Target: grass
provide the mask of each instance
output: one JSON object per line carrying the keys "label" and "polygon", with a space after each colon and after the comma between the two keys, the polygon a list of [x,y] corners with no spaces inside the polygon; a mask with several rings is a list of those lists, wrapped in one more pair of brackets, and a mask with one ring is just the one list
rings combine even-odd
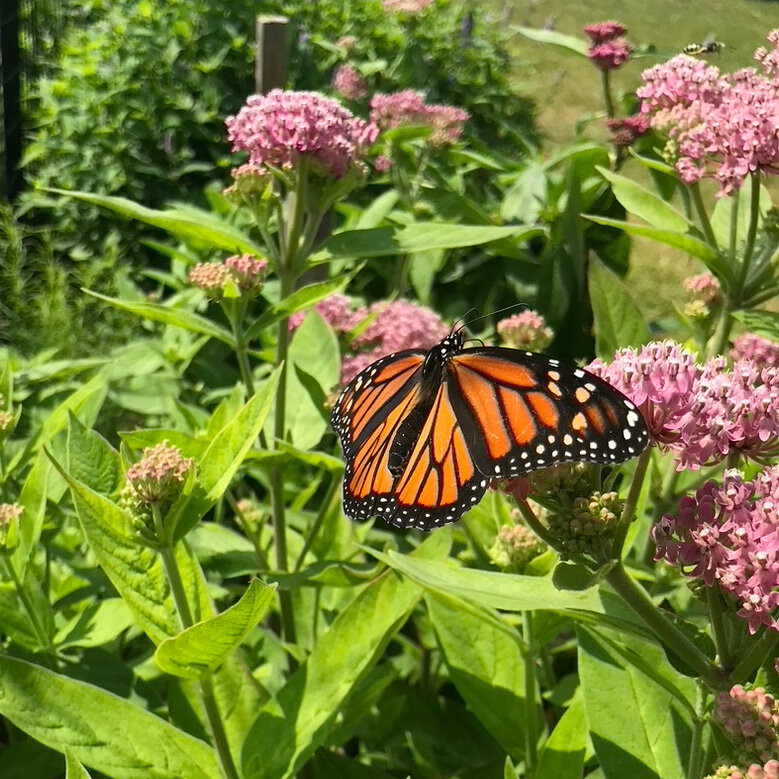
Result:
{"label": "grass", "polygon": [[[703,41],[709,35],[726,44],[721,53],[710,56],[709,61],[726,72],[753,64],[752,56],[756,47],[764,45],[767,32],[779,25],[779,3],[750,0],[652,0],[648,2],[596,0],[586,3],[573,3],[562,0],[531,0],[511,7],[509,24],[542,28],[546,22],[556,31],[583,38],[584,24],[612,19],[627,25],[629,41],[638,48],[653,46],[659,56],[637,58],[612,75],[615,95],[632,93],[638,84],[641,70],[677,53],[687,44]],[[599,74],[586,60],[557,48],[536,43],[518,34],[511,39],[511,51],[515,58],[514,80],[517,92],[532,99],[537,107],[538,125],[548,153],[583,137],[603,142],[606,138]],[[628,285],[638,305],[651,321],[673,317],[675,306],[683,307],[684,295],[681,283],[685,277],[703,271],[701,264],[674,250],[646,240],[634,239]],[[629,164],[621,172],[639,177],[641,173]]]}

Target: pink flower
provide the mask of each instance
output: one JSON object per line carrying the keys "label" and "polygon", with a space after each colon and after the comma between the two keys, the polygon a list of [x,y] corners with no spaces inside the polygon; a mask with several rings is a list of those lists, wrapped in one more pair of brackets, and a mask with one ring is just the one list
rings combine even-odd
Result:
{"label": "pink flower", "polygon": [[496,329],[505,344],[513,348],[534,351],[541,351],[549,345],[553,338],[553,332],[547,325],[543,317],[533,310],[528,309],[498,322]]}
{"label": "pink flower", "polygon": [[715,277],[709,273],[704,273],[686,278],[683,283],[684,289],[693,299],[698,300],[708,307],[720,303],[722,299],[721,290],[719,283]]}
{"label": "pink flower", "polygon": [[250,164],[291,168],[301,159],[308,159],[314,171],[321,175],[342,178],[351,170],[360,169],[363,156],[378,136],[378,129],[373,125],[355,117],[336,102],[313,92],[296,92],[276,89],[265,95],[251,95],[238,114],[227,119],[226,126],[233,151],[248,151]]}
{"label": "pink flower", "polygon": [[650,115],[652,127],[667,133],[675,148],[677,172],[685,183],[692,183],[707,175],[713,176],[720,184],[718,196],[728,195],[740,188],[746,176],[756,171],[774,174],[779,170],[779,80],[775,64],[779,61],[779,37],[774,30],[767,38],[774,48],[771,52],[759,48],[754,57],[763,65],[763,75],[753,68],[747,68],[722,76],[718,69],[692,57],[681,55],[647,70],[642,74],[643,86],[636,91],[642,102],[641,112]]}
{"label": "pink flower", "polygon": [[[366,317],[367,311],[364,307],[360,307],[355,310],[351,301],[348,297],[340,293],[333,293],[317,303],[314,308],[331,327],[339,334],[348,334]],[[289,318],[289,328],[292,332],[298,327],[305,317],[305,311],[293,313]]]}
{"label": "pink flower", "polygon": [[628,348],[617,350],[610,365],[597,360],[587,365],[587,369],[604,379],[622,392],[636,404],[646,421],[652,440],[668,450],[679,438],[677,427],[682,416],[689,408],[693,387],[698,371],[692,354],[669,340],[650,343],[639,350]]}
{"label": "pink flower", "polygon": [[624,35],[627,31],[626,27],[620,23],[615,21],[607,21],[603,22],[590,24],[584,27],[584,32],[590,39],[593,44],[602,43]]}
{"label": "pink flower", "polygon": [[606,71],[615,70],[629,60],[632,48],[626,40],[622,39],[613,39],[605,42],[591,45],[587,53],[588,58],[596,67],[602,71]]}
{"label": "pink flower", "polygon": [[335,71],[332,82],[334,91],[348,100],[359,100],[366,96],[367,92],[367,88],[365,80],[361,77],[357,70],[350,65],[346,64],[342,64]]}
{"label": "pink flower", "polygon": [[750,757],[757,757],[763,762],[770,761],[779,756],[779,704],[773,696],[760,687],[747,691],[740,685],[735,685],[727,692],[717,693],[711,719],[719,724],[728,737],[739,750]]}
{"label": "pink flower", "polygon": [[390,170],[392,166],[392,161],[388,156],[384,155],[378,155],[374,161],[374,168],[377,172],[382,173],[386,172]]}
{"label": "pink flower", "polygon": [[398,300],[390,303],[380,302],[372,304],[368,309],[366,318],[373,317],[367,326],[351,343],[353,353],[343,358],[341,369],[341,381],[345,384],[371,363],[389,354],[407,349],[428,349],[440,342],[449,330],[436,314],[429,310],[409,301]]}
{"label": "pink flower", "polygon": [[431,6],[434,0],[382,0],[382,8],[387,11],[399,14],[410,15],[417,15]]}
{"label": "pink flower", "polygon": [[632,145],[637,138],[645,134],[649,127],[649,121],[645,116],[639,115],[635,115],[626,117],[622,119],[608,120],[606,124],[611,133],[611,143],[618,148],[626,148]]}
{"label": "pink flower", "polygon": [[180,450],[166,441],[144,450],[142,458],[126,470],[126,478],[139,498],[146,503],[156,503],[175,498],[180,491],[189,473],[194,466],[194,460],[183,457]]}
{"label": "pink flower", "polygon": [[733,341],[733,347],[728,356],[734,361],[742,359],[748,359],[761,366],[770,367],[779,367],[779,344],[754,334],[746,333],[736,337]]}
{"label": "pink flower", "polygon": [[189,271],[188,278],[191,284],[200,288],[212,299],[218,299],[222,297],[228,282],[232,282],[242,294],[256,293],[261,289],[263,281],[267,273],[267,261],[250,254],[232,256],[221,262],[199,263]]}
{"label": "pink flower", "polygon": [[429,126],[432,130],[429,141],[431,145],[436,146],[455,142],[461,135],[463,127],[469,116],[466,111],[452,106],[425,104],[423,94],[413,90],[404,91],[388,94],[375,94],[370,101],[370,120],[382,130],[392,129],[405,126]]}
{"label": "pink flower", "polygon": [[749,482],[745,482],[736,470],[725,471],[721,487],[711,480],[698,489],[694,497],[687,496],[680,501],[677,518],[666,514],[651,532],[657,548],[656,558],[679,565],[688,576],[702,580],[707,587],[717,585],[722,592],[734,598],[739,604],[738,616],[747,621],[751,634],[764,624],[779,632],[779,622],[774,611],[779,604],[779,465],[766,469]]}
{"label": "pink flower", "polygon": [[696,379],[687,410],[672,424],[680,436],[674,447],[678,453],[678,470],[685,468],[695,470],[705,465],[718,463],[732,452],[765,464],[779,454],[779,367],[761,367],[749,359],[738,360],[730,370],[724,357],[715,357],[705,365]]}

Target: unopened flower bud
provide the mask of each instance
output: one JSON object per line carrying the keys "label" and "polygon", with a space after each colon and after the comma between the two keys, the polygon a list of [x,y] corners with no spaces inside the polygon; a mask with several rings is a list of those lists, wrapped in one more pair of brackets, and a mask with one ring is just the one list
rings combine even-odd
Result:
{"label": "unopened flower bud", "polygon": [[18,538],[18,525],[23,512],[23,507],[17,503],[6,504],[0,504],[0,551],[5,550],[9,550],[15,546]]}

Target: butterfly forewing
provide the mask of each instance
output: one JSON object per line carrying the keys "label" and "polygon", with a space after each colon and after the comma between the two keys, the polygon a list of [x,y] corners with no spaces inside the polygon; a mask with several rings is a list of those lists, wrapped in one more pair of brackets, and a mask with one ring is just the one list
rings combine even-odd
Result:
{"label": "butterfly forewing", "polygon": [[458,421],[465,430],[476,430],[468,437],[470,451],[477,468],[484,474],[497,477],[510,477],[565,461],[584,461],[600,463],[617,463],[638,455],[648,443],[645,425],[634,405],[606,382],[582,369],[562,364],[542,355],[494,347],[464,350],[453,357],[447,365],[447,381],[452,384]]}

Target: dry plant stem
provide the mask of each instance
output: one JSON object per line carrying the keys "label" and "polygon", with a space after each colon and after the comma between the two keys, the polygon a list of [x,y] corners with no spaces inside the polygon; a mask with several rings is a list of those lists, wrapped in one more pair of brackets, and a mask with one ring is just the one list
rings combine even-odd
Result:
{"label": "dry plant stem", "polygon": [[709,661],[705,654],[671,623],[652,601],[646,591],[629,576],[621,561],[617,561],[613,568],[606,574],[605,578],[616,592],[646,624],[663,644],[673,651],[691,667],[713,689],[722,689],[725,684],[725,675],[722,670]]}
{"label": "dry plant stem", "polygon": [[[217,702],[210,674],[206,673],[201,677],[199,688],[208,726],[219,760],[223,776],[227,779],[239,779],[239,775],[231,754],[224,726]],[[160,544],[160,551],[166,576],[169,583],[178,615],[184,629],[192,627],[194,620],[179,568],[176,562],[174,549],[167,537],[158,506],[152,505],[155,527]]]}

